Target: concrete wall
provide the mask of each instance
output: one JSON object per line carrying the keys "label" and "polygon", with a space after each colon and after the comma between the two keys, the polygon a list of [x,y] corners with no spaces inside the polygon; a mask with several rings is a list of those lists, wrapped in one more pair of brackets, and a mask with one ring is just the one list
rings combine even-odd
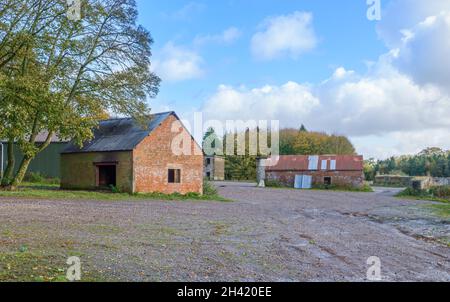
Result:
{"label": "concrete wall", "polygon": [[133,178],[132,176],[133,168],[132,158],[133,160],[132,152],[105,152],[101,153],[90,153],[68,154],[61,154],[61,188],[66,189],[78,189],[93,190],[98,188],[96,187],[97,181],[97,169],[94,163],[109,162],[118,162],[116,170],[116,181],[118,189],[123,192],[133,192]]}
{"label": "concrete wall", "polygon": [[[184,128],[184,135],[191,144],[190,150],[192,155],[175,155],[172,150],[172,143],[175,137],[180,134],[172,133],[172,124],[178,120],[174,116],[170,116],[162,125],[139,144],[133,153],[134,171],[134,186],[135,192],[150,193],[157,192],[167,194],[179,193],[182,194],[193,193],[203,194],[203,156],[201,148],[197,145],[188,132]],[[168,169],[181,169],[181,184],[168,184]]]}
{"label": "concrete wall", "polygon": [[273,181],[278,182],[290,187],[294,187],[296,175],[309,175],[313,177],[313,185],[324,185],[324,177],[332,177],[332,185],[343,186],[362,187],[364,184],[364,175],[362,171],[267,171],[266,174],[266,181]]}
{"label": "concrete wall", "polygon": [[406,187],[410,186],[414,178],[415,177],[403,176],[386,175],[382,175],[380,176],[376,176],[374,183],[374,185],[384,186],[401,187]]}
{"label": "concrete wall", "polygon": [[414,178],[411,182],[411,186],[416,189],[420,189],[424,190],[429,189],[433,187],[448,186],[450,185],[450,178],[444,178],[424,177],[416,177],[418,178]]}

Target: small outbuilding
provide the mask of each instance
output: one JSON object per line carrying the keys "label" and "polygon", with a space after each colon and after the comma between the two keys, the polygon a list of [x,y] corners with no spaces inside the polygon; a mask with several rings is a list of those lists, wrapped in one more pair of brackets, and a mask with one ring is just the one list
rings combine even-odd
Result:
{"label": "small outbuilding", "polygon": [[363,187],[364,183],[364,161],[363,156],[343,155],[326,155],[324,156],[281,156],[269,158],[265,163],[265,167],[266,181],[280,183],[290,187],[298,186],[302,188],[310,188],[316,185]]}
{"label": "small outbuilding", "polygon": [[207,180],[214,181],[224,181],[225,179],[225,158],[221,156],[205,156],[204,161],[204,176]]}
{"label": "small outbuilding", "polygon": [[[61,154],[61,188],[66,189],[86,189],[91,190],[114,187],[123,192],[136,193],[160,193],[169,194],[178,193],[182,194],[195,193],[203,194],[203,154],[201,148],[180,121],[175,112],[167,112],[150,116],[146,126],[131,118],[105,120],[100,123],[98,129],[94,129],[94,138],[80,148],[75,144],[71,143]],[[188,137],[188,142],[181,140],[184,144],[190,143],[188,147],[184,146],[183,150],[188,152],[179,153],[173,148],[180,139]]]}

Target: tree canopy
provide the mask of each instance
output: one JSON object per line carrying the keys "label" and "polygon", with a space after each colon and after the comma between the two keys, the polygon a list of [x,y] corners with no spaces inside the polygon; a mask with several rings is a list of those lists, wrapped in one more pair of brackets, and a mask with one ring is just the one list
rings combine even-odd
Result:
{"label": "tree canopy", "polygon": [[[292,129],[281,129],[279,133],[280,143],[280,155],[323,155],[327,154],[340,155],[352,155],[356,153],[355,148],[347,137],[316,132],[308,132],[303,124],[300,130]],[[249,140],[251,131],[247,130],[245,134],[245,155],[238,154],[236,145],[234,155],[227,154],[225,172],[227,179],[238,180],[252,180],[256,179],[256,157],[260,154],[260,150],[255,154],[249,153]],[[235,146],[238,133],[227,133],[223,140],[224,142],[229,141],[231,136],[231,141],[235,141]],[[270,145],[270,132],[269,134],[267,145]]]}
{"label": "tree canopy", "polygon": [[410,156],[406,156],[392,157],[388,159],[377,161],[373,159],[367,160],[365,164],[366,179],[370,180],[374,180],[374,178],[377,174],[386,175],[426,176],[441,177],[450,177],[450,151],[445,151],[439,148],[428,148],[416,155]]}
{"label": "tree canopy", "polygon": [[[0,126],[0,136],[17,145],[25,156],[15,176],[4,179],[3,184],[15,186],[21,182],[31,160],[49,144],[52,136],[57,133],[61,138],[73,140],[80,144],[92,137],[92,130],[107,112],[132,116],[142,120],[149,112],[146,98],[155,96],[158,92],[160,79],[150,71],[150,63],[152,38],[147,30],[137,24],[137,8],[134,0],[87,0],[82,2],[82,18],[78,21],[68,20],[66,1],[54,0],[4,0],[0,5]],[[48,133],[46,143],[36,144],[36,136],[43,131]]]}

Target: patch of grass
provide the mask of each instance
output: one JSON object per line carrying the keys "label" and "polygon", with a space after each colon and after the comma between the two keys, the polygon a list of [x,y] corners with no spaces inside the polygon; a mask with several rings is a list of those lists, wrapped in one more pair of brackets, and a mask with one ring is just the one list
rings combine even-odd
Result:
{"label": "patch of grass", "polygon": [[214,221],[210,221],[209,224],[213,226],[213,230],[212,230],[211,234],[215,236],[228,235],[229,233],[228,228],[229,230],[229,225],[225,223],[221,222]]}
{"label": "patch of grass", "polygon": [[266,187],[269,188],[282,188],[284,189],[291,188],[282,183],[278,181],[274,180],[267,180],[265,183]]}
{"label": "patch of grass", "polygon": [[182,201],[217,201],[228,202],[232,201],[222,197],[217,194],[213,195],[201,195],[196,193],[192,193],[184,195],[180,194],[171,194],[169,195],[160,193],[142,194],[115,193],[95,191],[80,191],[60,190],[58,185],[38,183],[25,183],[16,191],[0,191],[0,197],[48,199],[53,200],[57,199],[70,200],[90,200],[113,201],[140,201],[147,200]]}
{"label": "patch of grass", "polygon": [[320,190],[333,191],[352,192],[364,192],[369,193],[373,192],[373,191],[372,187],[366,184],[364,186],[360,187],[347,186],[339,185],[341,186],[335,185],[317,185],[313,187],[313,190]]}
{"label": "patch of grass", "polygon": [[439,204],[427,205],[424,207],[430,210],[436,215],[445,219],[450,219],[450,203],[442,203],[444,204]]}
{"label": "patch of grass", "polygon": [[[313,186],[312,190],[324,191],[328,191],[357,192],[373,192],[373,190],[370,185],[366,184],[362,187],[345,186],[331,185],[317,185]],[[268,180],[270,181],[266,181],[266,188],[281,189],[289,189],[296,190],[296,189],[274,180]]]}
{"label": "patch of grass", "polygon": [[437,187],[427,190],[416,190],[413,188],[408,188],[396,195],[396,197],[403,198],[418,200],[426,200],[439,202],[444,203],[450,203],[450,195],[447,195],[450,191],[447,191],[448,188],[442,188]]}
{"label": "patch of grass", "polygon": [[116,226],[110,225],[89,225],[88,230],[91,232],[105,236],[109,235],[113,235],[121,233],[123,230],[120,228]]}
{"label": "patch of grass", "polygon": [[29,174],[28,172],[24,178],[24,181],[27,182],[37,184],[60,185],[60,179],[58,178],[49,178],[42,175],[43,174],[33,172],[29,172]]}
{"label": "patch of grass", "polygon": [[[0,282],[67,282],[66,275],[66,271],[68,267],[65,263],[64,257],[59,257],[55,255],[47,255],[26,251],[21,252],[11,253],[0,253]],[[82,269],[82,281],[89,282],[96,282],[104,279],[102,276],[95,272],[83,271]]]}
{"label": "patch of grass", "polygon": [[203,195],[206,196],[214,196],[218,195],[218,192],[215,186],[210,182],[208,180],[204,179],[203,184]]}

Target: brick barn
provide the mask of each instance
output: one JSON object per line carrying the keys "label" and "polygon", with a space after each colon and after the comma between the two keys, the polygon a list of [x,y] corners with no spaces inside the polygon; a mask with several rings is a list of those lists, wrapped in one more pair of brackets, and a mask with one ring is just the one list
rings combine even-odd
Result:
{"label": "brick barn", "polygon": [[[81,148],[72,143],[61,153],[61,188],[66,189],[81,189],[92,190],[109,188],[113,186],[123,192],[136,193],[162,193],[167,194],[178,193],[182,194],[193,193],[203,194],[203,154],[201,148],[182,125],[176,113],[172,112],[151,115],[147,127],[144,127],[132,118],[104,120],[100,123],[98,128],[94,130],[94,138]],[[189,140],[191,155],[176,155],[172,150],[172,143],[176,137],[180,137],[180,133]],[[180,131],[173,132],[174,128]]]}
{"label": "brick barn", "polygon": [[301,179],[302,176],[309,178],[307,188],[316,185],[331,185],[342,186],[361,187],[364,185],[363,156],[343,155],[328,155],[324,156],[280,156],[277,162],[277,157],[271,158],[266,161],[266,181],[271,182],[277,182],[293,188],[296,182],[296,177]]}

